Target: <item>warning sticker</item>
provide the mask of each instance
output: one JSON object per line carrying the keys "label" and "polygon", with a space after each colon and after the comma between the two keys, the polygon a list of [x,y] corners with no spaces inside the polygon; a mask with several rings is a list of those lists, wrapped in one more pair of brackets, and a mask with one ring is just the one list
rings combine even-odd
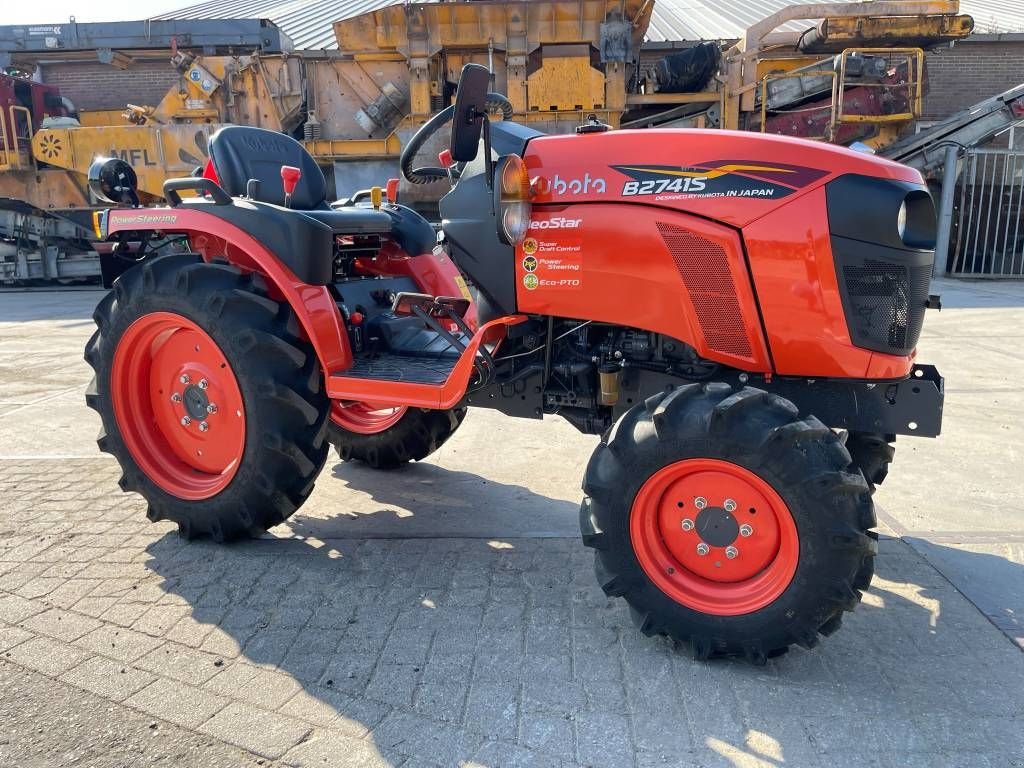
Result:
{"label": "warning sticker", "polygon": [[[523,270],[527,273],[524,277],[523,284],[529,290],[579,290],[582,286],[582,236],[579,231],[571,232],[560,229],[547,232],[541,237],[530,237],[523,241],[522,247],[524,255],[521,262]],[[530,228],[540,229],[543,227],[534,227],[535,221]]]}

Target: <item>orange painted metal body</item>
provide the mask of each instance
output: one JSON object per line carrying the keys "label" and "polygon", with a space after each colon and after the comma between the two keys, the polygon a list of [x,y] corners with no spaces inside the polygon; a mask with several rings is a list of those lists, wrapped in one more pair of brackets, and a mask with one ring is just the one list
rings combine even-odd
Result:
{"label": "orange painted metal body", "polygon": [[[507,327],[526,321],[525,315],[513,315],[496,319],[478,328],[446,381],[439,385],[395,382],[345,377],[344,372],[352,365],[353,357],[346,330],[335,300],[327,287],[304,284],[278,259],[260,243],[241,229],[203,211],[204,202],[190,202],[178,207],[147,209],[113,209],[108,213],[107,226],[109,235],[140,230],[157,230],[169,234],[179,233],[188,236],[191,247],[207,261],[222,257],[242,269],[259,273],[266,278],[271,295],[290,304],[314,348],[325,372],[327,393],[332,399],[346,401],[368,401],[381,407],[396,405],[441,409],[451,408],[462,399],[469,382],[478,350],[482,347],[495,351],[505,336]],[[424,290],[439,295],[460,296],[459,276],[449,259],[430,253],[413,256],[406,255],[388,243],[377,260],[362,260],[365,274],[409,275]]]}
{"label": "orange painted metal body", "polygon": [[271,295],[289,303],[316,351],[325,371],[343,370],[351,366],[353,357],[345,329],[335,302],[326,286],[313,286],[301,281],[261,243],[241,229],[203,211],[202,207],[213,203],[190,203],[174,208],[132,209],[111,209],[107,221],[109,235],[140,230],[152,230],[188,236],[191,248],[207,261],[222,257],[242,269],[259,273],[266,278]]}
{"label": "orange painted metal body", "polygon": [[[289,302],[321,359],[331,398],[385,405],[449,409],[464,397],[479,349],[497,349],[511,326],[525,321],[530,314],[603,322],[656,332],[689,344],[703,358],[744,370],[766,374],[863,379],[899,379],[909,374],[914,356],[891,356],[853,346],[847,329],[829,239],[824,185],[842,173],[922,183],[917,171],[872,156],[821,143],[741,132],[648,130],[534,138],[523,155],[534,184],[533,212],[529,234],[515,249],[516,312],[476,327],[473,313],[467,317],[476,333],[445,383],[425,384],[346,377],[353,360],[345,325],[328,287],[304,284],[251,235],[203,211],[204,201],[173,208],[110,211],[109,233],[147,229],[188,235],[193,249],[209,260],[219,257],[265,276],[275,297]],[[446,254],[408,254],[386,239],[377,258],[357,260],[357,271],[369,275],[406,275],[432,295],[464,295],[464,282]]]}
{"label": "orange painted metal body", "polygon": [[[686,130],[643,130],[532,139],[524,155],[536,192],[531,237],[551,262],[581,243],[580,255],[572,265],[558,264],[548,274],[572,274],[575,284],[551,284],[542,264],[533,268],[538,281],[527,277],[528,253],[517,248],[517,298],[519,311],[604,321],[664,333],[693,346],[704,358],[753,371],[822,377],[897,379],[909,374],[914,357],[887,355],[854,347],[847,332],[829,240],[824,185],[841,174],[858,174],[922,184],[918,171],[874,156],[822,143],[742,132]],[[721,323],[732,322],[746,330],[749,356],[709,343],[707,323],[700,323],[699,303],[716,301]],[[680,264],[679,229],[724,248],[726,269],[702,276],[698,264]],[[727,178],[743,181],[720,193],[712,190],[729,186]]]}
{"label": "orange painted metal body", "polygon": [[439,385],[345,377],[344,374],[329,377],[327,383],[328,394],[333,399],[367,401],[389,405],[402,405],[432,409],[450,409],[464,397],[478,352],[485,345],[492,351],[496,351],[505,337],[509,326],[525,322],[528,318],[524,315],[511,315],[498,318],[482,325],[476,332],[445,382]]}

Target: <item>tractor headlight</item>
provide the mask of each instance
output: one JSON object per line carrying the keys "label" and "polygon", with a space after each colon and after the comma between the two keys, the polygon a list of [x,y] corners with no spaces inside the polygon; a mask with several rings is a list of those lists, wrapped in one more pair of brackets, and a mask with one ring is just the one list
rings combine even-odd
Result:
{"label": "tractor headlight", "polygon": [[901,204],[897,216],[897,230],[900,240],[904,240],[907,222],[907,207],[905,199]]}
{"label": "tractor headlight", "polygon": [[532,206],[530,201],[531,191],[529,175],[524,161],[518,155],[510,154],[499,161],[496,171],[497,183],[495,187],[496,207],[499,212],[498,235],[501,240],[510,245],[516,245],[524,239],[529,228]]}

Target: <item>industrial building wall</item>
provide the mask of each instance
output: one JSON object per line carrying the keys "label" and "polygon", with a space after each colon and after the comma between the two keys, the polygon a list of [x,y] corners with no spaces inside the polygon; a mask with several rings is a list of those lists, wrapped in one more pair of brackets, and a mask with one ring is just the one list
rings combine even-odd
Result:
{"label": "industrial building wall", "polygon": [[156,105],[171,87],[178,82],[179,75],[169,62],[170,52],[168,58],[159,60],[135,62],[127,69],[120,69],[111,65],[94,62],[73,62],[45,65],[42,72],[43,82],[56,85],[60,88],[62,95],[69,97],[79,110],[96,110],[123,109],[127,102],[143,105]]}
{"label": "industrial building wall", "polygon": [[969,40],[957,43],[953,48],[940,48],[927,54],[926,61],[929,91],[924,100],[922,121],[940,120],[981,100],[998,94],[1024,81],[1024,40],[1007,41]]}

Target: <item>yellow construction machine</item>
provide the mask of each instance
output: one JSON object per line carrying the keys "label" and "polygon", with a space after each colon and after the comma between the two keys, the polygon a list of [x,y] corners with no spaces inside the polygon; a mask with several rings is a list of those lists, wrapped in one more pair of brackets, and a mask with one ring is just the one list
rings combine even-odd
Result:
{"label": "yellow construction machine", "polygon": [[[84,214],[92,207],[84,177],[94,157],[114,154],[133,164],[143,204],[161,199],[164,178],[190,174],[205,163],[208,136],[224,124],[254,125],[281,131],[303,141],[342,197],[392,177],[401,147],[420,124],[452,102],[458,73],[468,61],[488,66],[494,90],[509,95],[515,119],[547,132],[569,132],[592,117],[613,127],[691,126],[770,131],[845,143],[861,141],[877,149],[895,140],[920,114],[925,82],[922,49],[969,35],[973,21],[959,12],[957,0],[886,0],[789,6],[753,26],[730,48],[718,42],[701,43],[655,60],[640,55],[655,0],[480,0],[476,1],[394,5],[333,23],[338,51],[261,51],[208,53],[177,44],[184,35],[170,36],[167,50],[179,80],[155,105],[126,103],[125,109],[76,112],[55,93],[4,100],[0,75],[0,280],[73,277],[98,272]],[[441,195],[440,185],[401,188],[402,201],[427,207]],[[9,62],[30,72],[54,51],[14,51]],[[818,19],[802,33],[778,33],[779,26],[798,19]],[[130,73],[134,57],[107,49],[106,57]],[[13,90],[51,88],[24,78]]]}

